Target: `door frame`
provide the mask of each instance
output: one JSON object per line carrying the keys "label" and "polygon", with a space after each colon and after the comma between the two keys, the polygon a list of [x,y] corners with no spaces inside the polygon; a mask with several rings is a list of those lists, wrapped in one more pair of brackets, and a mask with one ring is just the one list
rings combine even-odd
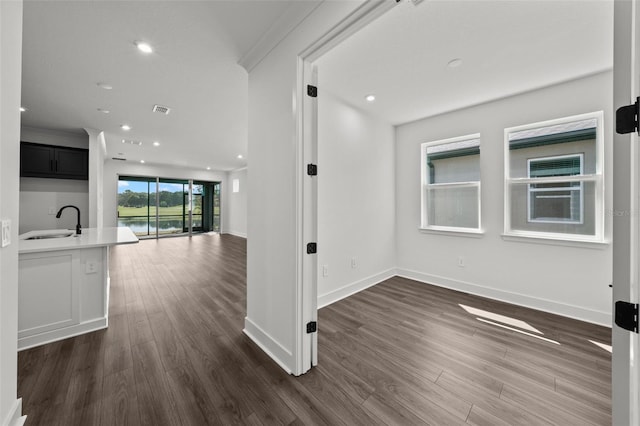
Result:
{"label": "door frame", "polygon": [[[617,134],[612,124],[613,142],[613,167],[615,171],[613,178],[613,269],[613,303],[612,312],[615,312],[615,302],[619,300],[639,304],[640,248],[640,151],[638,133],[622,135]],[[640,94],[640,9],[636,0],[614,1],[614,66],[613,101],[614,109],[631,104]],[[620,328],[613,322],[612,327],[612,424],[621,425],[640,425],[640,391],[638,383],[640,379],[640,370],[638,366],[639,344],[638,334]]]}
{"label": "door frame", "polygon": [[[318,363],[317,336],[319,331],[307,333],[307,323],[317,322],[317,300],[318,264],[316,255],[307,254],[307,242],[318,242],[317,224],[318,202],[317,180],[321,178],[323,171],[322,165],[318,165],[318,176],[308,176],[307,171],[307,164],[317,164],[318,143],[317,132],[317,99],[307,95],[307,85],[317,86],[317,72],[314,62],[327,52],[347,38],[397,5],[399,0],[368,0],[301,52],[297,59],[296,107],[294,107],[296,118],[296,223],[296,285],[295,366],[294,375],[302,375]],[[318,96],[322,96],[322,88],[318,88]],[[322,250],[322,245],[317,245],[318,250]]]}

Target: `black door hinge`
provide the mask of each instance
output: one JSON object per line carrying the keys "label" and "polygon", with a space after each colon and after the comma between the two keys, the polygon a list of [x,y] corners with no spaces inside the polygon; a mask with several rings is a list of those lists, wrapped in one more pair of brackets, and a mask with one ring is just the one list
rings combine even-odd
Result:
{"label": "black door hinge", "polygon": [[640,136],[640,127],[638,122],[640,114],[640,98],[639,96],[634,104],[618,108],[616,111],[616,132],[619,134],[625,134],[633,132],[637,130]]}
{"label": "black door hinge", "polygon": [[615,306],[615,324],[624,329],[638,333],[638,304],[635,304],[623,301],[616,301]]}
{"label": "black door hinge", "polygon": [[308,334],[313,333],[317,331],[317,323],[316,321],[312,321],[306,324],[306,330]]}
{"label": "black door hinge", "polygon": [[317,243],[313,242],[309,243],[308,243],[306,248],[307,254],[313,254],[317,253]]}
{"label": "black door hinge", "polygon": [[308,164],[307,167],[307,174],[310,176],[316,176],[318,171],[317,170],[317,165],[313,164]]}
{"label": "black door hinge", "polygon": [[315,86],[311,85],[307,85],[307,95],[314,98],[317,97],[318,88]]}

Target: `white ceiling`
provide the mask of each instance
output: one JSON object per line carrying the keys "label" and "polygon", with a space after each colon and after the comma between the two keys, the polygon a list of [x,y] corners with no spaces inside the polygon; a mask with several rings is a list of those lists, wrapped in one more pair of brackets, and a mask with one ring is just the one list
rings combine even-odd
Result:
{"label": "white ceiling", "polygon": [[[553,0],[506,0],[496,1],[424,0],[416,5],[412,1],[403,0],[400,4],[329,52],[318,61],[319,91],[327,91],[351,104],[395,125],[611,69],[613,65],[613,0]],[[456,68],[446,66],[453,59],[462,59],[462,64]],[[376,101],[370,104],[363,99],[370,93],[376,94]]]}
{"label": "white ceiling", "polygon": [[[82,132],[83,127],[101,130],[106,134],[108,157],[124,157],[128,160],[223,170],[235,169],[247,164],[247,72],[237,62],[253,63],[260,58],[260,49],[267,51],[318,4],[317,0],[175,1],[37,1],[26,0],[24,4],[22,105],[29,110],[22,114],[22,125],[71,132]],[[147,56],[138,51],[133,42],[140,40],[150,43],[155,50]],[[168,116],[152,112],[155,103],[172,108]],[[143,142],[142,146],[121,144],[122,138]],[[125,122],[133,128],[128,133],[119,128]],[[107,83],[113,90],[103,90],[96,83]],[[99,113],[98,108],[110,110],[109,114]],[[157,148],[152,145],[153,140],[161,143]]]}
{"label": "white ceiling", "polygon": [[[321,2],[318,0],[100,1],[24,1],[23,68],[22,103],[29,110],[22,115],[23,125],[78,133],[88,127],[106,132],[108,157],[124,157],[131,161],[228,170],[245,166],[247,159],[247,73],[239,64],[254,64]],[[613,1],[424,0],[418,4],[404,0],[393,9],[318,60],[321,88],[395,125],[612,68]],[[156,51],[144,56],[133,46],[136,40],[148,41]],[[167,117],[151,111],[155,103],[172,108]],[[447,68],[448,61],[461,57],[462,66]],[[122,138],[144,142],[142,146],[121,144]],[[374,103],[364,102],[364,95],[375,92],[377,99]],[[110,91],[96,86],[100,82],[114,86]],[[133,127],[128,133],[119,128],[125,122]],[[111,110],[109,114],[99,113],[98,108]],[[152,141],[160,141],[160,147],[152,147]]]}

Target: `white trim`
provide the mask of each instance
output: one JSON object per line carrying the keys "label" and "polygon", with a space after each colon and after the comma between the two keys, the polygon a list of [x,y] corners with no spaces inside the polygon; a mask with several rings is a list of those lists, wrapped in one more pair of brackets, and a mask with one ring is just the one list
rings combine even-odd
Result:
{"label": "white trim", "polygon": [[349,284],[325,294],[318,296],[318,307],[319,309],[329,305],[382,282],[395,276],[397,271],[394,267]]}
{"label": "white trim", "polygon": [[572,239],[567,238],[566,234],[549,234],[531,235],[531,233],[526,233],[526,235],[511,234],[502,234],[501,236],[504,241],[506,241],[552,245],[572,247],[582,248],[603,249],[607,247],[611,242],[607,240]]}
{"label": "white trim", "polygon": [[546,312],[600,325],[611,328],[612,317],[611,312],[604,312],[587,309],[581,307],[506,291],[484,286],[479,284],[451,279],[445,277],[423,273],[416,271],[398,268],[397,273],[398,276],[445,288],[461,291],[475,295]]}
{"label": "white trim", "polygon": [[433,226],[428,226],[423,228],[419,228],[420,233],[432,234],[467,237],[478,238],[482,237],[485,233],[484,229],[466,228],[447,227]]}
{"label": "white trim", "polygon": [[317,40],[299,54],[300,58],[311,63],[318,59],[324,54],[361,29],[389,10],[396,6],[397,2],[385,0],[368,0],[361,5]]}
{"label": "white trim", "polygon": [[[285,10],[270,27],[257,43],[254,45],[239,59],[238,64],[244,68],[249,73],[275,48],[293,31],[308,18],[322,2],[307,2],[305,10],[301,13],[293,9],[293,5],[289,5]],[[299,8],[300,2],[296,2],[295,6]]]}
{"label": "white trim", "polygon": [[238,232],[239,231],[227,230],[229,231],[221,232],[221,234],[227,234],[232,235],[238,237],[245,238],[246,240],[247,236],[246,233]]}
{"label": "white trim", "polygon": [[25,423],[27,416],[22,416],[22,398],[17,398],[13,403],[9,411],[2,424],[2,426],[21,426]]}
{"label": "white trim", "polygon": [[106,316],[101,318],[95,319],[71,326],[49,331],[34,335],[23,337],[18,339],[18,351],[20,351],[61,340],[99,330],[104,329],[108,327],[108,320]]}
{"label": "white trim", "polygon": [[246,335],[258,346],[284,370],[289,374],[292,374],[292,369],[289,367],[293,360],[292,353],[288,350],[256,324],[247,317],[245,317],[245,326],[242,332]]}

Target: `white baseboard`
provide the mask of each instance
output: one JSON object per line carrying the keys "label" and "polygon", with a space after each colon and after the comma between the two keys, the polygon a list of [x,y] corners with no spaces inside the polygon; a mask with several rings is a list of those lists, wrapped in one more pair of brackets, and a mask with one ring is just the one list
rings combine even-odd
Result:
{"label": "white baseboard", "polygon": [[229,231],[224,231],[223,234],[228,234],[246,239],[247,237],[246,233],[243,233],[231,230],[227,230]]}
{"label": "white baseboard", "polygon": [[522,306],[559,315],[608,327],[612,327],[612,316],[610,312],[601,312],[558,302],[510,292],[483,286],[472,283],[451,279],[435,275],[427,274],[421,272],[398,268],[397,275],[406,278],[437,286],[465,292],[475,295]]}
{"label": "white baseboard", "polygon": [[18,351],[25,350],[34,347],[57,341],[87,333],[107,328],[108,324],[108,319],[103,317],[67,327],[62,328],[20,338],[18,338]]}
{"label": "white baseboard", "polygon": [[20,426],[24,425],[27,417],[22,415],[22,399],[20,398],[15,400],[9,412],[3,421],[2,426]]}
{"label": "white baseboard", "polygon": [[395,276],[396,272],[396,268],[390,268],[390,269],[368,277],[322,295],[318,295],[318,308],[322,308],[370,287]]}
{"label": "white baseboard", "polygon": [[289,374],[292,374],[293,369],[293,356],[291,352],[285,348],[278,342],[247,317],[245,317],[245,326],[243,330],[244,334],[246,335],[267,354],[284,370]]}

